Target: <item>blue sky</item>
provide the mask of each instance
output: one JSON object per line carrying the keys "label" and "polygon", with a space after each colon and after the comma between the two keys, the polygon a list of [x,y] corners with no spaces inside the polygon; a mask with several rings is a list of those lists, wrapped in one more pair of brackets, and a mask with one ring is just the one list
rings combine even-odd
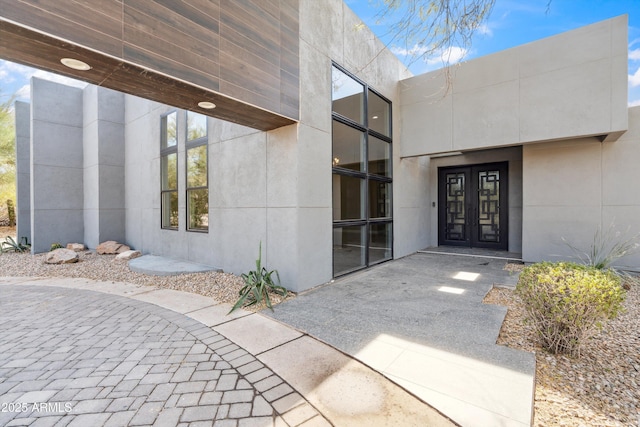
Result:
{"label": "blue sky", "polygon": [[[629,26],[628,30],[629,40],[629,105],[640,105],[640,0],[550,0],[496,0],[493,10],[487,22],[474,35],[469,51],[460,48],[455,49],[447,55],[452,61],[472,59],[584,26],[606,19],[624,14],[628,14]],[[379,37],[386,33],[386,25],[376,23],[376,6],[382,1],[376,0],[345,0],[351,8]],[[442,67],[441,54],[436,58],[430,58],[427,62],[423,60],[415,61],[410,65],[411,72],[418,74]],[[402,56],[401,48],[391,45],[390,47],[402,60],[410,58]]]}
{"label": "blue sky", "polygon": [[[496,0],[496,4],[486,24],[475,35],[469,50],[455,49],[450,53],[450,58],[465,60],[485,55],[567,31],[622,14],[628,14],[629,20],[629,105],[640,105],[640,0],[550,0],[512,0]],[[20,99],[29,99],[28,80],[32,75],[65,81],[69,79],[0,60],[0,88],[3,101],[9,95],[16,93]],[[346,2],[374,32],[380,36],[386,33],[386,27],[376,23],[376,6],[382,0],[346,0]],[[415,74],[441,67],[441,62],[432,58],[430,62],[416,61],[410,67]],[[397,54],[402,52],[395,48]],[[78,81],[76,85],[84,85]],[[400,59],[406,59],[399,54]]]}

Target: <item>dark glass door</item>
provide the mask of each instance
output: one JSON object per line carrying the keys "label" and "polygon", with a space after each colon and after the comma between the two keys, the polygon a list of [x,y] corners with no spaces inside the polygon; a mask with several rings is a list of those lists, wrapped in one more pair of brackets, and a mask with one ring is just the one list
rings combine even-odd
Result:
{"label": "dark glass door", "polygon": [[450,245],[508,250],[507,188],[507,182],[508,163],[494,163],[461,167],[439,168],[439,245]]}

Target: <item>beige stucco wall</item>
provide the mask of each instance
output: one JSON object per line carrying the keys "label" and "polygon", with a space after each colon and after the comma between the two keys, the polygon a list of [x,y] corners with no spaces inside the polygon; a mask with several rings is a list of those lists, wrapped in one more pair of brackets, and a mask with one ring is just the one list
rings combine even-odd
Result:
{"label": "beige stucco wall", "polygon": [[[640,157],[640,106],[628,109],[629,130],[614,142],[601,142],[594,138],[583,138],[560,142],[528,145],[523,147],[523,258],[527,261],[570,259],[574,254],[565,241],[586,251],[590,248],[596,231],[600,229],[607,230],[613,225],[623,239],[640,233],[640,193],[637,186],[640,181],[640,169],[637,164]],[[620,260],[619,265],[640,270],[640,253]]]}
{"label": "beige stucco wall", "polygon": [[558,35],[456,65],[450,68],[413,77],[401,82],[402,156],[413,156],[453,151],[479,149],[587,136],[617,134],[627,129],[627,16],[623,15]]}

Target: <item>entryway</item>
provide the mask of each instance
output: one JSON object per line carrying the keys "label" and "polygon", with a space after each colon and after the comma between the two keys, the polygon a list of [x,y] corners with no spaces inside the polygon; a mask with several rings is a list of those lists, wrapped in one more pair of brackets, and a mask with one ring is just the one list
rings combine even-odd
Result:
{"label": "entryway", "polygon": [[438,168],[438,198],[439,202],[438,215],[438,245],[445,245],[502,250],[508,250],[508,203],[507,199],[508,167],[508,162]]}

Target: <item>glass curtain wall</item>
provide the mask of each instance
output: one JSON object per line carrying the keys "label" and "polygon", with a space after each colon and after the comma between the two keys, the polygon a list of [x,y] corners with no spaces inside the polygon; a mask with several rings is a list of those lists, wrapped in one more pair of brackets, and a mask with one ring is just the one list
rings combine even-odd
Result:
{"label": "glass curtain wall", "polygon": [[337,64],[332,65],[332,177],[333,199],[333,276],[339,276],[392,258],[393,227],[392,216],[392,166],[391,102],[379,94]]}

